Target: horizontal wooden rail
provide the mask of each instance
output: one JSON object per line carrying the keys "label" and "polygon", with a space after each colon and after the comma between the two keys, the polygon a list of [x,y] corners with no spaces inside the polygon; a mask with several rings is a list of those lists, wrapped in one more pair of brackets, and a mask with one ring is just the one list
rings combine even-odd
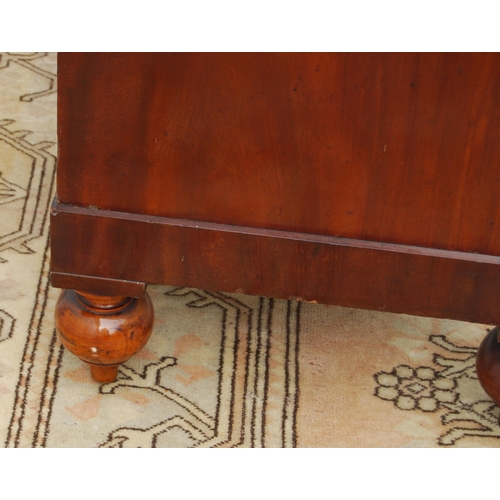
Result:
{"label": "horizontal wooden rail", "polygon": [[490,324],[500,323],[500,257],[487,255],[310,234],[125,213],[53,203],[51,217],[52,247],[52,272],[57,273],[76,274],[90,277],[133,282],[158,283],[268,296],[409,314],[455,319]]}

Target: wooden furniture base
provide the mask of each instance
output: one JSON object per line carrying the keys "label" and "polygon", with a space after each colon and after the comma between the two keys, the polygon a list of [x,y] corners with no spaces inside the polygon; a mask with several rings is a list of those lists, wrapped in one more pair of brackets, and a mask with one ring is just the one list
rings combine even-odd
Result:
{"label": "wooden furniture base", "polygon": [[[77,54],[61,53],[58,62],[58,119],[59,147],[57,193],[51,212],[52,285],[79,292],[64,292],[56,312],[56,324],[66,346],[92,366],[95,379],[112,380],[118,364],[143,346],[150,332],[153,312],[144,291],[146,283],[159,283],[300,300],[500,325],[500,171],[497,165],[500,157],[500,53],[335,54],[331,53]],[[490,332],[478,355],[478,375],[487,392],[498,402],[498,343]]]}
{"label": "wooden furniture base", "polygon": [[154,316],[153,307],[147,291],[139,298],[120,296],[109,296],[92,294],[80,291],[64,290],[61,294],[55,309],[55,320],[56,330],[63,345],[71,352],[84,361],[89,364],[92,376],[96,381],[101,383],[110,382],[116,379],[119,364],[126,361],[144,347],[152,332]]}
{"label": "wooden furniture base", "polygon": [[[500,406],[500,331],[498,327],[494,327],[484,338],[478,350],[476,360],[476,369],[479,381],[485,391],[498,406]],[[500,423],[500,415],[499,417],[499,425]]]}

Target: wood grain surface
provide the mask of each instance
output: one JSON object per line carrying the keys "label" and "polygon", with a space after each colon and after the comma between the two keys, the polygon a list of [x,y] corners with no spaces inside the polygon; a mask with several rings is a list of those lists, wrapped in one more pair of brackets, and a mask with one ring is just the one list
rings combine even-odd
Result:
{"label": "wood grain surface", "polygon": [[500,54],[496,53],[339,53],[280,53],[78,54],[60,53],[59,58],[59,155],[58,196],[61,203],[125,212],[401,244],[500,255],[500,207],[497,199],[500,188]]}
{"label": "wood grain surface", "polygon": [[118,296],[106,296],[71,290],[63,290],[60,295],[55,307],[55,325],[57,333],[62,343],[70,352],[89,364],[91,369],[91,374],[96,381],[104,383],[114,381],[117,375],[118,365],[126,361],[145,346],[152,332],[154,320],[154,312],[152,303],[147,292],[137,298]]}
{"label": "wood grain surface", "polygon": [[434,317],[446,318],[491,324],[500,323],[500,288],[500,257],[323,236],[225,225],[99,210],[54,204],[52,208],[52,268],[63,273],[78,272],[83,275],[202,288],[227,292],[259,295]]}

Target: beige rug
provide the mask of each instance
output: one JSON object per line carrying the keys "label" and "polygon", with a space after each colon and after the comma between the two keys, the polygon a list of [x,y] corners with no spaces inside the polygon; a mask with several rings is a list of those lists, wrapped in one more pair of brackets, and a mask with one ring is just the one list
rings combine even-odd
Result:
{"label": "beige rug", "polygon": [[54,53],[0,54],[0,442],[6,447],[461,447],[499,447],[498,410],[481,389],[474,371],[475,351],[488,326],[304,303],[164,286],[149,286],[156,313],[155,330],[149,343],[142,352],[122,367],[117,382],[100,385],[92,381],[86,366],[62,347],[54,333],[53,310],[59,291],[49,287],[48,208],[54,189],[56,143],[56,61]]}

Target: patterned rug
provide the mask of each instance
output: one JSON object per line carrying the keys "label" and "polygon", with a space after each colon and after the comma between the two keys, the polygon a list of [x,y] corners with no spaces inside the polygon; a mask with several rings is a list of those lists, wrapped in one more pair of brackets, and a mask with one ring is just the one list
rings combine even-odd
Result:
{"label": "patterned rug", "polygon": [[297,302],[164,286],[148,286],[155,308],[156,318],[153,336],[144,350],[120,368],[118,381],[100,385],[92,381],[86,366],[62,347],[54,331],[53,310],[59,291],[49,287],[48,207],[54,192],[56,143],[56,54],[37,53],[0,54],[0,441],[7,447],[70,447],[74,448],[125,447],[499,447],[498,409],[479,387],[474,367],[476,349],[489,326]]}

